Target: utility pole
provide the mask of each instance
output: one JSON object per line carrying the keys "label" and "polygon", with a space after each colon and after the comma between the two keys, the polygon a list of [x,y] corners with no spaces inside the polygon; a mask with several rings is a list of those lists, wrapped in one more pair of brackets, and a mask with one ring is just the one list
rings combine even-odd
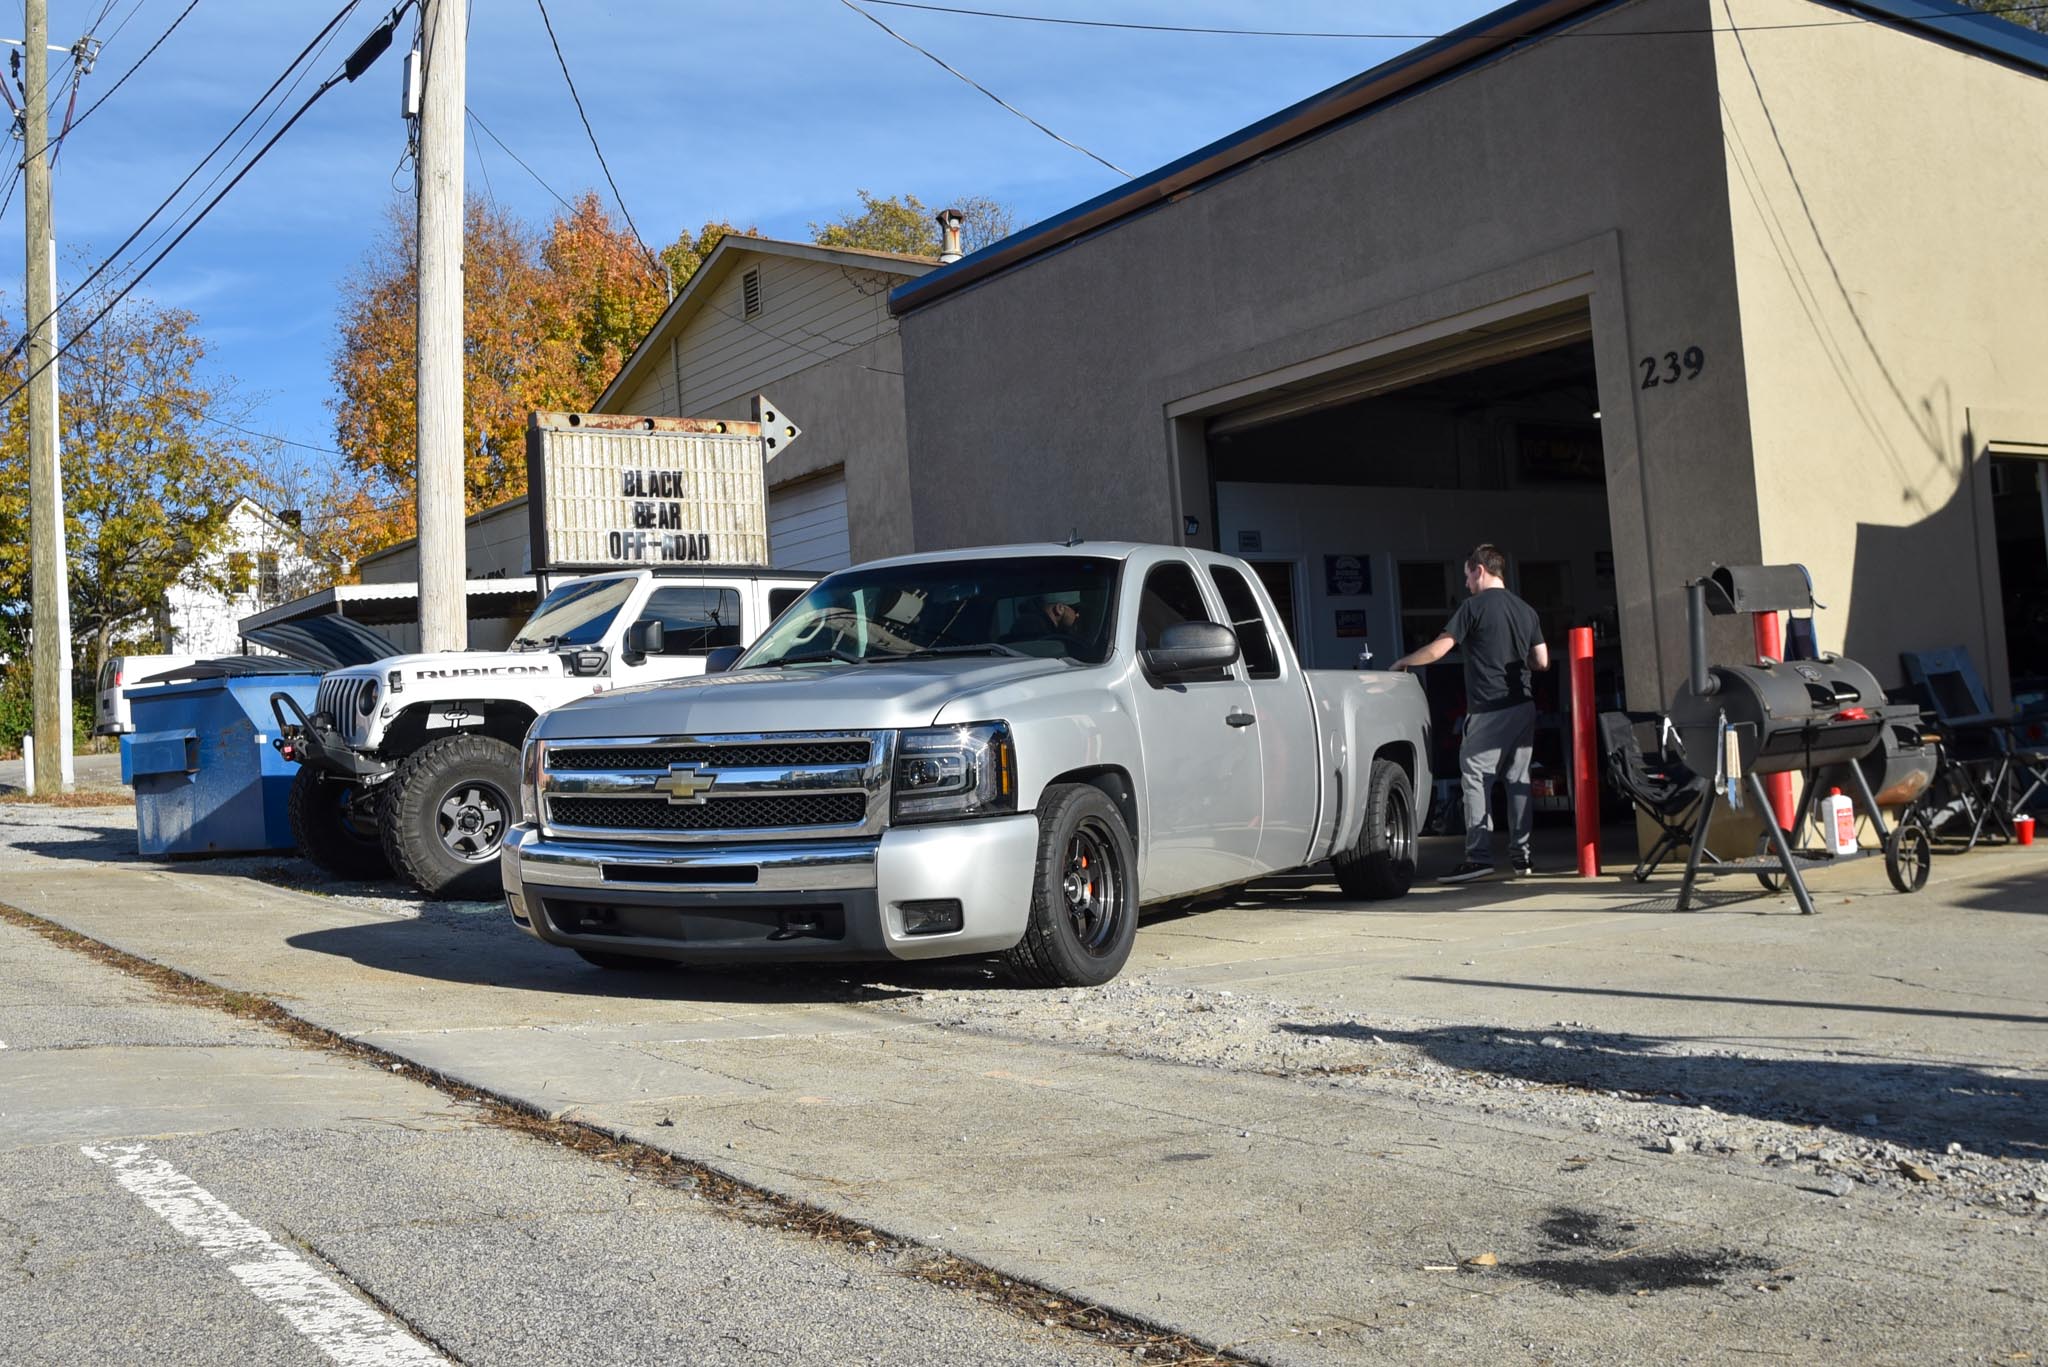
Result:
{"label": "utility pole", "polygon": [[56,276],[48,146],[48,0],[25,0],[25,144],[26,293],[30,331],[26,353],[29,381],[28,451],[30,490],[33,651],[34,782],[37,793],[53,793],[69,787],[73,778],[70,637],[62,491],[58,448],[59,391],[56,364]]}
{"label": "utility pole", "polygon": [[424,66],[418,155],[417,464],[416,474],[418,575],[422,652],[466,650],[464,501],[463,354],[464,115],[466,100],[466,7],[460,0],[424,0],[421,15]]}

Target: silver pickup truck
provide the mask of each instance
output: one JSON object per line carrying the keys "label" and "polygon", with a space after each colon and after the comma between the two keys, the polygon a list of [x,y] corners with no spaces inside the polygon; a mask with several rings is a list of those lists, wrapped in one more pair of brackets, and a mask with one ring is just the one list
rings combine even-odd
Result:
{"label": "silver pickup truck", "polygon": [[749,650],[700,678],[615,691],[558,707],[537,719],[523,747],[519,821],[504,839],[502,874],[511,916],[530,933],[607,968],[648,968],[652,959],[693,963],[891,959],[1001,954],[1026,982],[1086,986],[1112,979],[1130,954],[1141,906],[1215,890],[1328,859],[1345,894],[1373,899],[1403,895],[1413,879],[1418,792],[1428,792],[1428,711],[1411,675],[1302,670],[1258,577],[1227,555],[1135,543],[1080,543],[974,549],[869,563],[830,575],[791,606]]}

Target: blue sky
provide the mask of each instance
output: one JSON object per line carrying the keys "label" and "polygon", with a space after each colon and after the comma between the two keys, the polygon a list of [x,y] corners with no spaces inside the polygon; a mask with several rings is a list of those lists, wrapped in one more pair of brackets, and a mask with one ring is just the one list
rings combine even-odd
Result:
{"label": "blue sky", "polygon": [[[718,217],[792,239],[856,206],[856,190],[915,194],[931,206],[976,193],[1007,203],[1027,225],[1120,183],[1116,174],[1032,128],[836,0],[758,0],[726,5],[552,0],[549,11],[601,146],[641,232],[656,245]],[[395,45],[361,81],[332,90],[150,278],[140,292],[196,312],[216,369],[256,403],[253,426],[311,446],[332,446],[329,371],[337,284],[362,258],[387,206],[409,187],[397,86],[415,20],[408,15]],[[1138,175],[1414,45],[1406,40],[1291,39],[1147,33],[1017,22],[875,5],[868,12],[1069,139]],[[340,5],[341,0],[202,0],[160,50],[63,147],[53,181],[60,251],[66,274],[119,243],[233,123]],[[532,0],[473,0],[469,33],[468,106],[561,195],[604,185]],[[976,8],[1134,23],[1432,35],[1493,8],[1466,0],[1179,0],[987,0]],[[80,93],[81,110],[122,74],[185,7],[186,0],[115,0],[98,34],[112,37]],[[471,131],[467,185],[541,224],[555,211],[554,198],[493,143]],[[0,286],[20,309],[22,210],[18,192],[0,220]],[[107,0],[50,0],[52,42],[70,42],[100,13]],[[386,11],[365,0],[314,69],[330,73]],[[20,8],[0,0],[0,36],[19,37]]]}

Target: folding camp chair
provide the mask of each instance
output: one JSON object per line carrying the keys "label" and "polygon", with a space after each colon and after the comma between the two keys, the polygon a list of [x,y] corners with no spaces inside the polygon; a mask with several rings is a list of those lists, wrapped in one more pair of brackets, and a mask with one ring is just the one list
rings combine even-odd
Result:
{"label": "folding camp chair", "polygon": [[2012,820],[2048,787],[2048,747],[2031,737],[2029,724],[1993,714],[1984,687],[1965,646],[1900,653],[1906,675],[1940,737],[1944,772],[1937,774],[1936,787],[1947,790],[1957,802],[1948,811],[1965,815],[1970,823],[1966,848],[1989,834],[2006,841],[2015,837]]}
{"label": "folding camp chair", "polygon": [[[1644,882],[1661,862],[1691,841],[1701,804],[1709,795],[1711,780],[1695,773],[1679,759],[1667,753],[1660,733],[1654,761],[1645,755],[1637,727],[1654,723],[1661,732],[1665,721],[1661,714],[1613,711],[1600,715],[1601,742],[1608,782],[1660,828],[1659,838],[1633,869],[1632,878]],[[1706,862],[1715,862],[1710,854],[1702,853]]]}

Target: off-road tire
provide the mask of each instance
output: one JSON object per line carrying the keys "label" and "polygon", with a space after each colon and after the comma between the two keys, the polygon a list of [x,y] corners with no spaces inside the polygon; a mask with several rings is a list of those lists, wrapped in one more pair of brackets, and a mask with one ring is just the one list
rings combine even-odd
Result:
{"label": "off-road tire", "polygon": [[679,966],[673,961],[645,956],[577,948],[573,951],[590,964],[611,971],[633,971],[666,972]]}
{"label": "off-road tire", "polygon": [[387,876],[391,870],[376,827],[362,825],[351,806],[354,786],[320,771],[301,767],[291,782],[287,803],[289,826],[298,852],[323,870],[348,879],[375,879]]}
{"label": "off-road tire", "polygon": [[1340,888],[1350,897],[1385,901],[1405,895],[1412,885],[1416,868],[1417,824],[1412,787],[1404,769],[1388,759],[1374,759],[1368,776],[1358,837],[1353,844],[1332,854],[1332,867]]}
{"label": "off-road tire", "polygon": [[1042,987],[1095,986],[1113,979],[1128,959],[1137,928],[1139,908],[1135,844],[1117,807],[1101,790],[1086,784],[1059,784],[1046,789],[1038,808],[1039,835],[1028,925],[1023,938],[1005,956],[1010,971],[1023,984]]}
{"label": "off-road tire", "polygon": [[[517,814],[518,754],[512,746],[482,734],[463,734],[434,740],[406,758],[389,781],[382,824],[384,850],[394,870],[433,898],[487,901],[502,894],[498,850],[505,832]],[[474,808],[481,824],[475,832],[450,829],[448,807]],[[478,857],[465,857],[454,846],[467,838],[479,848]],[[479,797],[480,802],[463,803],[464,797]]]}

